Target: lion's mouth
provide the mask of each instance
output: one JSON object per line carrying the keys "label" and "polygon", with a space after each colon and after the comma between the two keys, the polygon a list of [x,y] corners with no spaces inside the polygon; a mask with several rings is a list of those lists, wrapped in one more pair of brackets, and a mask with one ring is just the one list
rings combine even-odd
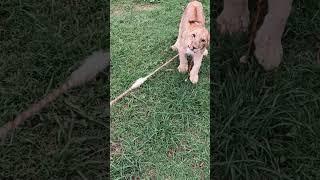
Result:
{"label": "lion's mouth", "polygon": [[199,48],[192,48],[194,49],[187,48],[186,54],[191,56],[195,54],[196,53],[198,53],[202,50]]}
{"label": "lion's mouth", "polygon": [[192,50],[189,48],[187,48],[186,54],[189,56],[192,56],[195,52],[193,48]]}

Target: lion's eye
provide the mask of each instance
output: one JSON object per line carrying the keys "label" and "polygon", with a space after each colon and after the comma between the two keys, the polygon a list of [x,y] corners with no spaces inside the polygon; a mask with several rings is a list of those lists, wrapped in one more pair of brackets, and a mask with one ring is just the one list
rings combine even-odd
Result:
{"label": "lion's eye", "polygon": [[192,34],[192,37],[195,37],[195,34]]}
{"label": "lion's eye", "polygon": [[203,39],[200,41],[205,42],[205,40]]}

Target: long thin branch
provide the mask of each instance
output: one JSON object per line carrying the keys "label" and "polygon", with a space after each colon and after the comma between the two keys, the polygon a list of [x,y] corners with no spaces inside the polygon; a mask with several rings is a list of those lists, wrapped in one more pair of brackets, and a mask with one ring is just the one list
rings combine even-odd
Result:
{"label": "long thin branch", "polygon": [[154,71],[150,73],[146,76],[142,78],[137,79],[130,88],[129,88],[110,102],[110,106],[114,105],[117,102],[124,97],[130,92],[135,89],[139,87],[148,79],[157,72],[170,63],[177,57],[178,57],[178,54],[176,55],[172,58],[167,61],[167,62],[163,64],[155,70]]}
{"label": "long thin branch", "polygon": [[102,52],[103,51],[93,52],[93,55],[88,57],[80,67],[71,74],[67,81],[58,88],[54,90],[45,97],[39,101],[33,104],[27,109],[21,113],[13,120],[8,122],[0,128],[0,139],[4,140],[8,132],[15,129],[19,126],[30,117],[39,112],[62,94],[66,92],[69,89],[74,87],[79,86],[91,80],[100,72],[106,68],[109,62],[108,55]]}

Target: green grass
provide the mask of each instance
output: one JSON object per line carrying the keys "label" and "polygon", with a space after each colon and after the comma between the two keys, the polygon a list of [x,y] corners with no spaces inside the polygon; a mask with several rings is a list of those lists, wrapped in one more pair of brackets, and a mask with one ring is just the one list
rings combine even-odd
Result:
{"label": "green grass", "polygon": [[[88,3],[76,1],[29,1],[5,0],[0,2],[0,126],[10,120],[36,100],[38,100],[65,80],[76,66],[85,57],[91,54],[94,49],[106,48],[107,42],[105,36],[105,0],[94,3]],[[108,132],[106,104],[108,84],[105,77],[106,73],[94,82],[83,87],[74,89],[65,94],[43,111],[30,119],[16,131],[10,134],[0,148],[0,179],[61,179],[100,178],[107,177],[107,140]]]}
{"label": "green grass", "polygon": [[[196,179],[203,178],[208,179],[209,175],[209,58],[206,58],[201,68],[200,79],[198,85],[192,85],[189,81],[185,82],[187,74],[179,74],[177,70],[178,60],[175,61],[147,81],[142,87],[120,101],[111,109],[112,120],[111,125],[112,154],[111,167],[111,176],[115,179],[122,179],[132,176],[145,178],[152,177],[159,179]],[[125,90],[137,79],[146,75],[176,54],[168,48],[175,42],[178,32],[178,26],[184,8],[188,1],[180,1],[170,0],[157,3],[151,3],[143,1],[113,0],[111,4],[111,50],[112,54],[111,83],[111,98],[114,98]],[[205,1],[204,4],[208,22],[209,22],[209,1]]]}
{"label": "green grass", "polygon": [[[240,65],[239,59],[246,51],[246,45],[247,39],[240,35],[229,37],[218,37],[214,39],[213,50],[215,59],[211,63],[213,78],[213,88],[211,100],[213,118],[211,124],[211,136],[213,144],[212,149],[214,157],[211,169],[215,176],[224,179],[320,179],[320,113],[319,109],[320,103],[320,66],[316,62],[317,44],[319,48],[319,41],[315,35],[319,35],[320,29],[320,18],[319,11],[320,5],[318,1],[304,0],[294,2],[294,7],[288,22],[283,44],[284,48],[284,59],[278,71],[265,73],[253,58],[249,65]],[[217,17],[215,8],[212,12]]]}

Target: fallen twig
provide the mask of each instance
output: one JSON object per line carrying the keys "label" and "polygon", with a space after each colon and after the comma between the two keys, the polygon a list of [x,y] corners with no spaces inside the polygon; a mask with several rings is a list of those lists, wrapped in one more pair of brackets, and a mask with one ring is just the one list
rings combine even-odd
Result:
{"label": "fallen twig", "polygon": [[137,79],[130,88],[129,88],[113,100],[110,102],[110,106],[111,106],[128,94],[128,93],[137,88],[141,86],[146,80],[157,72],[164,67],[174,60],[178,55],[178,54],[176,55],[165,63],[155,70],[148,75],[142,78]]}
{"label": "fallen twig", "polygon": [[58,88],[54,90],[45,97],[39,101],[33,104],[26,110],[21,113],[13,120],[8,122],[0,128],[0,139],[4,140],[8,132],[15,129],[20,125],[26,120],[35,114],[40,111],[49,104],[62,94],[68,90],[77,86],[79,86],[93,79],[98,73],[102,71],[107,67],[108,63],[107,54],[101,51],[92,53],[94,54],[85,59],[84,63],[76,70],[71,74],[67,81]]}

